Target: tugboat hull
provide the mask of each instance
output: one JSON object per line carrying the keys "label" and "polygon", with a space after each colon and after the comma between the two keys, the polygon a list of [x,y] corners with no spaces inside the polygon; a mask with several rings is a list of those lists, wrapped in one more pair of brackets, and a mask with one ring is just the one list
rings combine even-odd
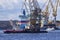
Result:
{"label": "tugboat hull", "polygon": [[14,30],[7,30],[3,32],[6,33],[49,33],[46,31],[26,31]]}

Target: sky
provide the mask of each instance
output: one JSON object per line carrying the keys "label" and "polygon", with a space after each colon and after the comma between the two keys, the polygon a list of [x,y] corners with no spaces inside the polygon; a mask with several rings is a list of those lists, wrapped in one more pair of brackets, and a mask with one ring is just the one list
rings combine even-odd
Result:
{"label": "sky", "polygon": [[[0,0],[0,20],[11,20],[9,19],[16,20],[20,20],[19,15],[23,14],[22,13],[21,8],[22,10],[22,6],[23,0]],[[47,0],[41,0],[43,1],[39,0],[38,1],[41,7],[41,9],[44,4],[44,2],[45,4]],[[60,20],[60,6],[58,9],[57,15],[59,16],[57,16],[57,20]]]}

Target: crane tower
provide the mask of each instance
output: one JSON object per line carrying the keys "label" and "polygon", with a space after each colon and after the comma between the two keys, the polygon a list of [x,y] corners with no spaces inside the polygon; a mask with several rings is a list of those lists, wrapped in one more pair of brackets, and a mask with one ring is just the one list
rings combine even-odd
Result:
{"label": "crane tower", "polygon": [[29,0],[29,4],[30,12],[30,26],[32,30],[40,31],[41,21],[41,10],[37,0],[30,0],[32,1]]}
{"label": "crane tower", "polygon": [[28,5],[25,4],[26,10],[27,8],[27,10],[30,14],[29,13],[30,21],[29,19],[30,25],[30,29],[33,31],[40,31],[40,28],[41,24],[40,26],[41,22],[41,10],[39,4],[37,0],[25,0],[25,3],[27,3]]}

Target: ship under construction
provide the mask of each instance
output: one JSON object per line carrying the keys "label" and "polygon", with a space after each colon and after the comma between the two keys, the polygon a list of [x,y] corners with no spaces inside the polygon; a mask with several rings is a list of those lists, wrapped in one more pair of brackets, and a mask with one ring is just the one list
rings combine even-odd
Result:
{"label": "ship under construction", "polygon": [[[14,25],[13,23],[12,20],[10,20],[10,23],[12,25],[13,28],[12,28],[12,30],[6,30],[4,31],[5,33],[20,33],[23,32],[24,33],[24,32],[29,32],[29,33],[32,32],[33,33],[33,32],[36,32],[37,33],[37,32],[48,32],[46,31],[47,28],[50,28],[50,29],[56,29],[57,27],[56,27],[56,16],[57,16],[57,11],[58,9],[57,9],[60,6],[60,0],[55,0],[56,2],[55,2],[55,5],[53,5],[53,1],[52,0],[47,0],[48,2],[46,2],[44,5],[46,5],[44,6],[45,7],[45,9],[41,9],[40,6],[37,0],[25,0],[23,1],[23,6],[22,6],[23,8],[22,9],[23,9],[23,15],[19,15],[19,17],[20,19],[23,19],[18,22],[17,22],[17,26]],[[53,20],[49,20],[49,17],[51,13],[50,12],[52,10],[52,14],[54,18]],[[23,26],[24,27],[24,29],[22,29],[21,28],[19,29],[19,27],[21,27],[21,24],[26,24]],[[18,26],[19,24],[20,26]],[[50,9],[51,6],[51,9]],[[21,29],[21,30],[20,29]]]}

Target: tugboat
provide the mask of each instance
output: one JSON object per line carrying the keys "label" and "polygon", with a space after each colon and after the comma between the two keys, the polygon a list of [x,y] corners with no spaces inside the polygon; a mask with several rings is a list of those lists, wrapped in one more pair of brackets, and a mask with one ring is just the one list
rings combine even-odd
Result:
{"label": "tugboat", "polygon": [[[23,16],[20,15],[19,17],[23,19],[20,21],[20,26],[18,26],[18,27],[14,25],[12,21],[10,21],[11,24],[13,28],[12,30],[4,30],[4,33],[47,33],[47,31],[43,30],[40,29],[41,25],[41,21],[42,17],[41,18],[42,14],[41,16],[41,10],[39,5],[37,1],[38,0],[33,0],[31,1],[29,0],[29,5],[30,13],[27,17],[26,12],[26,10],[29,12],[27,9],[27,8],[26,3],[25,5],[26,0],[25,0],[24,5],[23,7],[26,8],[26,9],[23,9]],[[19,27],[23,27],[23,29],[21,28],[20,30]],[[29,17],[29,21],[28,19]],[[32,6],[32,4],[33,4],[33,5]]]}
{"label": "tugboat", "polygon": [[[28,21],[27,19],[28,17],[24,15],[25,16],[18,16],[21,18],[25,18],[26,20],[22,20],[18,22],[17,21],[17,26],[14,25],[12,20],[9,21],[12,27],[12,30],[4,30],[4,33],[47,33],[47,31],[40,31],[40,29],[39,24],[37,24],[33,23],[36,25],[32,25],[32,23],[31,23],[29,28],[29,25],[25,25],[29,23],[29,19]],[[22,12],[25,13],[25,11]],[[31,19],[30,23],[32,21]],[[20,28],[19,29],[19,27],[20,27]],[[39,27],[39,28],[38,29],[38,27]]]}

